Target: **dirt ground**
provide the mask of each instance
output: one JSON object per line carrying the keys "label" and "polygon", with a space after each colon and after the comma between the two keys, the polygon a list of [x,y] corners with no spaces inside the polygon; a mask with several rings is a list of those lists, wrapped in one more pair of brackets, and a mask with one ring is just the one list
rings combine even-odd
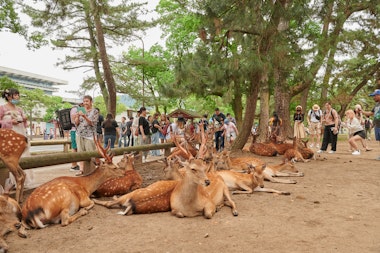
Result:
{"label": "dirt ground", "polygon": [[[143,215],[121,216],[116,214],[119,209],[109,209],[96,205],[88,215],[63,228],[59,225],[52,225],[44,229],[28,231],[30,237],[26,239],[19,238],[16,233],[9,234],[6,239],[10,247],[10,252],[46,252],[50,253],[101,252],[258,252],[292,253],[297,252],[367,252],[376,253],[380,252],[380,161],[373,160],[380,155],[380,146],[372,140],[369,145],[374,149],[359,156],[354,156],[347,151],[348,147],[347,142],[339,142],[337,154],[325,154],[317,160],[306,163],[297,163],[296,167],[306,175],[302,178],[296,178],[298,183],[294,185],[266,183],[266,187],[292,192],[290,196],[262,193],[232,195],[240,214],[235,218],[228,207],[224,207],[210,219],[200,217],[179,219],[173,216],[169,212]],[[151,161],[137,168],[144,178],[146,185],[161,179],[163,164]],[[281,162],[281,157],[268,158],[260,157],[271,165]],[[254,155],[237,151],[233,156]]]}

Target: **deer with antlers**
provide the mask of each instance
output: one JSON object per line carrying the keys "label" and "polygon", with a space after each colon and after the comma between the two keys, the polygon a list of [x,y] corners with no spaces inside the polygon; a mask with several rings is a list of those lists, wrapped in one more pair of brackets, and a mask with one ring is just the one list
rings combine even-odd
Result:
{"label": "deer with antlers", "polygon": [[[22,208],[22,224],[23,228],[43,228],[50,224],[59,223],[63,226],[69,225],[80,217],[86,215],[90,209],[94,206],[94,202],[90,199],[90,195],[104,182],[111,178],[124,176],[124,170],[120,169],[112,163],[113,154],[108,154],[109,147],[103,148],[101,142],[94,137],[96,145],[98,151],[105,161],[97,165],[95,171],[88,175],[79,177],[58,177],[40,186],[34,190],[26,200]],[[21,231],[25,234],[25,231]]]}
{"label": "deer with antlers", "polygon": [[0,184],[0,252],[6,252],[9,248],[4,238],[5,235],[15,230],[20,227],[21,215],[21,209],[17,201],[9,197],[9,192],[14,186],[9,179],[7,179],[4,188]]}
{"label": "deer with antlers", "polygon": [[19,161],[21,156],[25,150],[27,146],[27,138],[23,135],[19,134],[14,131],[10,129],[0,129],[0,158],[4,163],[11,173],[12,173],[16,180],[16,200],[19,204],[22,201],[23,197],[24,184],[26,176],[25,172],[22,169],[19,164]]}
{"label": "deer with antlers", "polygon": [[202,215],[206,218],[212,218],[216,211],[225,205],[231,207],[232,215],[237,216],[238,214],[235,203],[232,199],[228,188],[221,177],[212,171],[212,172],[207,173],[210,169],[206,162],[202,160],[206,143],[204,137],[197,158],[191,157],[188,151],[178,144],[178,143],[174,138],[174,143],[185,153],[187,153],[190,157],[189,161],[181,162],[184,167],[185,171],[183,179],[178,182],[171,195],[170,200],[171,211],[173,215],[180,218],[185,217],[192,217]]}
{"label": "deer with antlers", "polygon": [[134,160],[135,156],[134,154],[124,153],[123,157],[119,163],[118,162],[118,167],[125,170],[125,175],[121,177],[116,178],[112,178],[103,183],[93,194],[94,196],[99,197],[119,195],[122,195],[134,190],[140,188],[143,180],[141,176],[135,169],[134,164]]}

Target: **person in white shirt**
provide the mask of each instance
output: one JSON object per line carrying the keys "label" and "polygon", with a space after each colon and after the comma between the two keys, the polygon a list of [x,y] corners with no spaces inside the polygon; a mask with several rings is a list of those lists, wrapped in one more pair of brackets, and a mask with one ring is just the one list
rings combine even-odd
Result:
{"label": "person in white shirt", "polygon": [[228,145],[232,145],[233,142],[236,138],[238,134],[238,130],[236,126],[233,122],[226,119],[224,122],[225,127],[226,131],[225,130],[227,142],[230,144]]}
{"label": "person in white shirt", "polygon": [[355,151],[351,153],[354,155],[360,155],[360,149],[359,151],[357,144],[356,146],[356,141],[361,141],[366,138],[365,137],[365,132],[361,123],[355,115],[355,112],[352,110],[347,110],[345,113],[346,119],[347,119],[345,123],[344,122],[344,126],[348,129],[350,137],[348,141],[351,148],[351,149]]}

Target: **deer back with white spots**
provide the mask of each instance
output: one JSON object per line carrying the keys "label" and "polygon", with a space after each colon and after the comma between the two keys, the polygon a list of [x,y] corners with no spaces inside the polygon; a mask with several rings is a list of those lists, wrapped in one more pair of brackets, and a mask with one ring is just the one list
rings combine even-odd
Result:
{"label": "deer back with white spots", "polygon": [[0,158],[8,169],[12,173],[16,180],[16,201],[20,203],[23,198],[23,192],[26,175],[20,166],[19,163],[20,158],[27,146],[27,139],[25,136],[21,135],[10,129],[0,129]]}
{"label": "deer back with white spots", "polygon": [[113,155],[108,154],[109,146],[105,150],[99,140],[95,140],[96,146],[98,151],[105,160],[98,165],[94,172],[89,175],[78,177],[58,177],[40,186],[34,190],[26,200],[22,208],[22,224],[23,228],[43,228],[50,224],[59,223],[63,226],[70,224],[80,217],[86,215],[90,209],[94,206],[94,202],[90,199],[90,195],[104,182],[111,178],[124,176],[124,170],[120,169],[112,163],[112,159]]}

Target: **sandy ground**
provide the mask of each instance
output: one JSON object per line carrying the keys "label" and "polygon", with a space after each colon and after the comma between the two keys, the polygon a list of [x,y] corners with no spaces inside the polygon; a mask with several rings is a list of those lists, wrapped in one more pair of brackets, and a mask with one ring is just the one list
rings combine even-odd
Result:
{"label": "sandy ground", "polygon": [[[276,184],[266,182],[265,187],[292,192],[290,196],[285,196],[266,193],[255,193],[247,195],[233,195],[240,215],[235,218],[228,207],[223,207],[211,220],[200,217],[180,219],[172,216],[169,212],[143,215],[121,216],[116,214],[118,210],[95,206],[88,215],[65,227],[58,225],[52,225],[44,229],[28,231],[30,237],[26,239],[19,238],[16,233],[9,234],[6,239],[10,247],[10,252],[46,252],[50,253],[101,252],[271,252],[281,253],[308,252],[369,252],[376,253],[380,252],[380,162],[373,159],[380,155],[380,147],[376,142],[370,142],[370,147],[375,149],[358,156],[353,156],[347,151],[348,147],[347,142],[339,142],[337,154],[325,154],[320,159],[306,163],[297,163],[297,168],[305,173],[304,178],[296,178],[298,183],[294,185]],[[146,185],[162,178],[162,163],[150,162],[137,167],[144,178]],[[68,165],[53,173],[34,172],[35,180],[42,177],[47,180],[52,176],[75,173],[67,171]],[[282,157],[268,158],[261,157],[270,164],[278,164]],[[233,156],[254,155],[237,151]]]}

